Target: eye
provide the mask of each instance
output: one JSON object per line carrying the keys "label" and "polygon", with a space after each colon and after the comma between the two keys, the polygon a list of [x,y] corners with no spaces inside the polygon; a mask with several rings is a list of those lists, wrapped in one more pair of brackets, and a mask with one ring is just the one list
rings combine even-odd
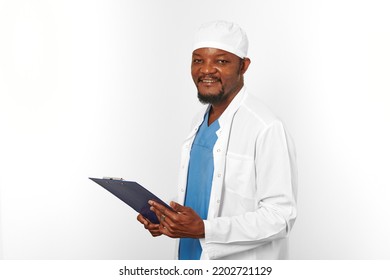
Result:
{"label": "eye", "polygon": [[219,62],[217,63],[223,65],[229,63],[229,61],[228,60],[220,59],[216,61]]}
{"label": "eye", "polygon": [[202,63],[202,60],[200,59],[193,59],[193,63],[196,64]]}

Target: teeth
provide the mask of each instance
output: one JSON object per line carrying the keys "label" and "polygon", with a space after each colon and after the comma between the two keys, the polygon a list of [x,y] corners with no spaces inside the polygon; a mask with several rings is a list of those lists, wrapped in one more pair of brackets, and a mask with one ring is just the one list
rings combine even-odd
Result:
{"label": "teeth", "polygon": [[216,80],[211,80],[203,79],[202,82],[207,83],[213,83],[218,81]]}

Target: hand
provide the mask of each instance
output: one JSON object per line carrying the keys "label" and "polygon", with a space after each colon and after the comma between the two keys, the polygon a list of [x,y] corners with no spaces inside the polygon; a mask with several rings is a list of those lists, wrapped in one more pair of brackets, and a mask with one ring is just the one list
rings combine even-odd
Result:
{"label": "hand", "polygon": [[162,235],[162,234],[159,229],[159,225],[157,224],[151,223],[148,219],[144,217],[140,214],[137,216],[137,220],[142,224],[143,224],[145,229],[149,230],[150,234],[154,237],[156,237]]}
{"label": "hand", "polygon": [[172,211],[164,206],[154,201],[148,201],[151,206],[150,209],[155,212],[160,222],[159,228],[159,232],[172,238],[180,238],[184,237],[191,238],[204,238],[205,235],[204,230],[204,225],[203,221],[199,215],[192,209],[188,207],[183,206],[175,202],[171,202],[170,205],[174,211]]}

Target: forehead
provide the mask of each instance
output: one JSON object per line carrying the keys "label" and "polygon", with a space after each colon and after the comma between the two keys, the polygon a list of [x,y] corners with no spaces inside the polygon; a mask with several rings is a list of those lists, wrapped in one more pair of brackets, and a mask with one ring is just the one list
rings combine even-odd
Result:
{"label": "forehead", "polygon": [[221,49],[213,48],[200,48],[195,50],[194,50],[192,54],[194,56],[227,56],[238,57],[236,55]]}

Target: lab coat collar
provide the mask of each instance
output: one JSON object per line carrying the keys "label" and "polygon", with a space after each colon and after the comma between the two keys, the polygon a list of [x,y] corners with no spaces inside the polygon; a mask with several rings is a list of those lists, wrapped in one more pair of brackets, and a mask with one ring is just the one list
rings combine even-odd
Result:
{"label": "lab coat collar", "polygon": [[246,95],[246,88],[244,85],[242,88],[237,94],[222,114],[218,119],[219,124],[220,126],[220,130],[224,128],[226,125],[230,124],[232,116],[234,115],[240,106]]}

